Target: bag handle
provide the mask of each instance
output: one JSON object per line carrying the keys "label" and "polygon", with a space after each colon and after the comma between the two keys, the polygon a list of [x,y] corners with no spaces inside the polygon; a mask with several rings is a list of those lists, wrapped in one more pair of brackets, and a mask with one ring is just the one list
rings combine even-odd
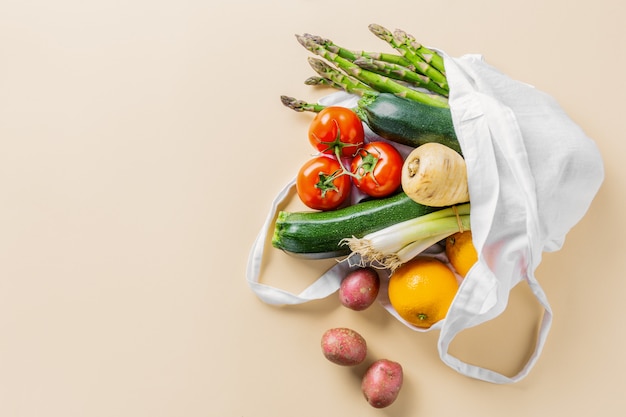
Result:
{"label": "bag handle", "polygon": [[[482,70],[504,83],[503,75],[486,65],[479,56],[468,56],[459,60],[446,57],[446,68],[454,84],[454,93],[450,97],[450,105],[456,131],[468,164],[468,177],[475,173],[485,179],[478,187],[470,183],[470,194],[472,198],[472,228],[479,259],[463,282],[442,326],[438,344],[441,360],[460,373],[484,381],[503,384],[517,382],[526,376],[540,356],[552,322],[552,312],[544,292],[534,276],[534,271],[541,258],[542,245],[535,185],[524,138],[515,113],[495,85],[485,85],[478,70]],[[526,282],[544,310],[533,353],[522,369],[512,377],[478,366],[466,363],[448,353],[451,341],[462,331],[496,317],[505,309],[512,286],[522,280]],[[518,95],[534,90],[520,83],[514,83],[509,89],[515,88]],[[502,213],[512,216],[505,219]],[[497,161],[490,164],[482,161]],[[487,267],[487,258],[491,261]]]}
{"label": "bag handle", "polygon": [[[450,354],[449,349],[450,344],[461,331],[485,322],[497,316],[502,313],[503,303],[495,303],[496,298],[508,297],[509,289],[497,285],[497,281],[493,280],[489,283],[484,277],[489,276],[489,271],[477,264],[466,278],[459,289],[457,296],[458,301],[454,301],[441,329],[438,342],[438,349],[441,360],[450,367],[463,375],[488,382],[499,384],[505,384],[517,382],[524,378],[535,364],[541,353],[550,329],[553,316],[546,295],[533,274],[527,274],[524,280],[529,286],[536,299],[544,310],[537,336],[534,351],[525,365],[516,375],[510,377],[495,371],[482,367],[469,364]],[[472,307],[467,301],[471,293],[475,300],[477,293],[483,293],[487,304]],[[472,280],[471,276],[473,272],[481,275],[481,280]]]}
{"label": "bag handle", "polygon": [[350,268],[349,262],[339,262],[301,292],[297,294],[259,282],[262,269],[262,264],[268,235],[280,206],[295,190],[295,179],[285,185],[272,202],[271,208],[263,225],[253,244],[249,255],[246,274],[247,281],[251,289],[263,302],[273,305],[289,305],[300,304],[310,301],[325,298],[338,290],[342,279],[347,273]]}

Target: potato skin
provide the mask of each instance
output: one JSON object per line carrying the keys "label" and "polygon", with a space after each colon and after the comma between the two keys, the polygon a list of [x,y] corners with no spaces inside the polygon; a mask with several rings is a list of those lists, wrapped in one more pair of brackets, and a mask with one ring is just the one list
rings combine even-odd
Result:
{"label": "potato skin", "polygon": [[356,311],[361,311],[366,309],[374,303],[379,292],[380,286],[380,279],[378,273],[372,268],[367,267],[356,269],[348,273],[341,283],[338,293],[341,304],[346,307]]}
{"label": "potato skin", "polygon": [[385,359],[381,359],[376,361],[368,368],[363,377],[361,388],[364,395],[369,404],[375,408],[383,408],[392,404],[397,398],[403,383],[403,372],[402,367],[399,363]]}
{"label": "potato skin", "polygon": [[330,329],[325,332],[321,339],[321,346],[323,354],[329,361],[342,366],[352,366],[357,365],[363,362],[367,355],[367,345],[365,339],[358,333],[352,329],[339,327]]}

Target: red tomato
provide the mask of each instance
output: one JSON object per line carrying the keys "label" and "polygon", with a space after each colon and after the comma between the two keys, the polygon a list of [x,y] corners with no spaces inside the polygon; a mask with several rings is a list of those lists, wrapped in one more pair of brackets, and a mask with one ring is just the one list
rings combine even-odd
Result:
{"label": "red tomato", "polygon": [[350,176],[345,173],[337,159],[330,156],[321,155],[308,160],[301,168],[296,179],[296,188],[298,195],[303,203],[312,209],[321,210],[331,210],[340,206],[349,197],[351,186]]}
{"label": "red tomato", "polygon": [[333,154],[337,156],[352,157],[364,142],[364,133],[363,124],[355,112],[348,108],[336,106],[331,106],[325,108],[318,113],[310,124],[308,133],[311,144],[320,152]]}
{"label": "red tomato", "polygon": [[360,149],[358,153],[353,160],[351,166],[351,172],[356,175],[352,179],[357,188],[366,194],[373,197],[382,197],[387,196],[398,190],[401,184],[401,175],[403,163],[403,158],[396,148],[390,144],[385,142],[370,142]]}

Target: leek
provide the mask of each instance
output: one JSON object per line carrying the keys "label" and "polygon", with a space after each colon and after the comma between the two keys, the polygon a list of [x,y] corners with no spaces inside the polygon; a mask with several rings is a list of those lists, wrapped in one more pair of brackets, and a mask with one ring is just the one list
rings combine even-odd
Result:
{"label": "leek", "polygon": [[343,239],[341,244],[349,246],[352,255],[360,255],[360,264],[369,264],[376,267],[393,270],[421,253],[433,245],[453,234],[460,231],[470,230],[470,203],[446,208],[412,219],[401,222],[359,238],[354,237]]}

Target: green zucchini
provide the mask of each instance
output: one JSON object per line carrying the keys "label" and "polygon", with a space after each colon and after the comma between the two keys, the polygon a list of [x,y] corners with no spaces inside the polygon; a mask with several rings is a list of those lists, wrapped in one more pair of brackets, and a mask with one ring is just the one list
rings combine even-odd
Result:
{"label": "green zucchini", "polygon": [[365,95],[359,101],[356,110],[360,117],[374,133],[386,139],[409,146],[416,147],[429,142],[436,142],[447,146],[462,154],[460,145],[457,138],[449,108],[431,106],[417,101],[406,99],[390,93],[381,93],[373,95]]}
{"label": "green zucchini", "polygon": [[288,253],[312,259],[320,259],[338,257],[347,255],[351,252],[348,247],[340,244],[343,239],[353,237],[362,237],[369,233],[379,230],[397,223],[430,213],[438,209],[421,205],[413,201],[402,191],[390,197],[368,200],[343,208],[332,211],[308,212],[294,212],[280,211],[277,216],[271,245]]}

